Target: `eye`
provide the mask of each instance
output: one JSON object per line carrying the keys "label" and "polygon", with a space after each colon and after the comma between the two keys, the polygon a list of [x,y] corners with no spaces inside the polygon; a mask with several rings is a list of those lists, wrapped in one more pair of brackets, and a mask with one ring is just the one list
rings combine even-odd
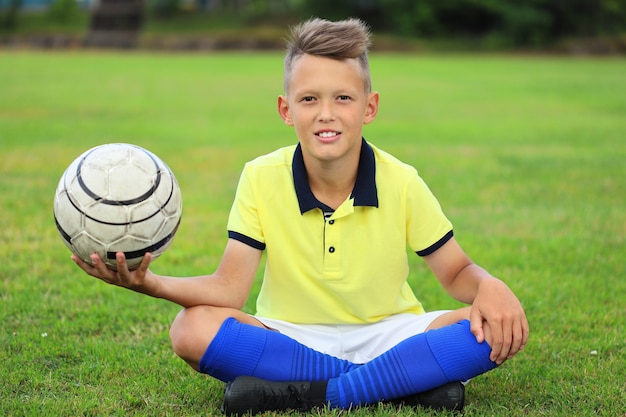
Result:
{"label": "eye", "polygon": [[351,97],[347,95],[340,95],[336,98],[340,101],[347,101],[351,100]]}
{"label": "eye", "polygon": [[312,102],[316,99],[312,96],[306,96],[302,98],[301,101],[306,102]]}

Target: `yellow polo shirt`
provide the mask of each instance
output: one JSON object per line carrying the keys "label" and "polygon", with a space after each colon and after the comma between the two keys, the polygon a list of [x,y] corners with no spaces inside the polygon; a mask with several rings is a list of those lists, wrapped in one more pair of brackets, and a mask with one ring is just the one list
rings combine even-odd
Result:
{"label": "yellow polo shirt", "polygon": [[355,324],[375,322],[394,314],[407,313],[422,314],[424,310],[407,283],[408,271],[407,246],[421,256],[432,253],[452,237],[452,225],[443,213],[439,204],[415,169],[363,140],[357,178],[353,192],[328,219],[322,214],[325,206],[316,199],[309,187],[299,144],[279,149],[245,164],[227,226],[229,237],[268,252],[263,281],[257,301],[257,315],[297,323]]}

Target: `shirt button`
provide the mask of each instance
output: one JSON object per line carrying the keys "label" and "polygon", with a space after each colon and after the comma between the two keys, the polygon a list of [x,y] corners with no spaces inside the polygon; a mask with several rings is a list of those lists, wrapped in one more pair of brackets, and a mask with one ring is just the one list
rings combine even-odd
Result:
{"label": "shirt button", "polygon": [[335,221],[333,220],[329,220],[329,222],[327,222],[331,225],[333,225]]}
{"label": "shirt button", "polygon": [[329,251],[330,253],[334,253],[335,251],[335,249],[332,245],[330,248],[329,246]]}

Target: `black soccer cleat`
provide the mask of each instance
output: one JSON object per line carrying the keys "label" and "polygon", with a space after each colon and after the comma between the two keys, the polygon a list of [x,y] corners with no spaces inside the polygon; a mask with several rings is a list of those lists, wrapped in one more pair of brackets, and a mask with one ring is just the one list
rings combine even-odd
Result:
{"label": "black soccer cleat", "polygon": [[465,396],[465,386],[460,382],[450,382],[434,389],[402,398],[396,401],[406,405],[417,406],[439,410],[460,411],[463,409]]}
{"label": "black soccer cleat", "polygon": [[249,413],[253,415],[261,412],[293,409],[301,411],[307,411],[315,407],[325,407],[326,382],[274,382],[247,376],[241,376],[226,385],[222,410],[225,415],[229,416],[233,415],[240,416]]}

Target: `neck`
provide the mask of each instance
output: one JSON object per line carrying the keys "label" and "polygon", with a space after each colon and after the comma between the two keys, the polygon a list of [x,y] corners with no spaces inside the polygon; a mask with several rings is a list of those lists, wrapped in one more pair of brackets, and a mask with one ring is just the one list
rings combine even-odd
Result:
{"label": "neck", "polygon": [[343,203],[353,190],[357,175],[359,161],[357,157],[355,161],[341,162],[335,161],[328,163],[321,161],[315,161],[318,163],[308,163],[305,159],[305,164],[307,172],[309,185],[313,193],[317,199],[335,210]]}

